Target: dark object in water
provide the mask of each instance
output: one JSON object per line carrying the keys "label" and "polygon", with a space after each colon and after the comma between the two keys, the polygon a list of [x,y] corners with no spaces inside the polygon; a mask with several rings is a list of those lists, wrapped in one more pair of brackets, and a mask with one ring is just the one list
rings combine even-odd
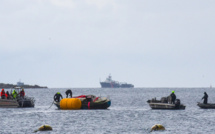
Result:
{"label": "dark object in water", "polygon": [[197,106],[201,107],[199,108],[208,109],[215,109],[215,104],[211,103],[204,104],[204,103],[197,102]]}
{"label": "dark object in water", "polygon": [[175,104],[172,104],[168,103],[168,97],[165,97],[161,98],[161,100],[156,100],[156,98],[151,100],[148,100],[147,102],[152,109],[161,109],[165,110],[163,109],[174,110],[184,110],[186,106],[182,104],[181,103],[179,99],[176,99],[176,100]]}

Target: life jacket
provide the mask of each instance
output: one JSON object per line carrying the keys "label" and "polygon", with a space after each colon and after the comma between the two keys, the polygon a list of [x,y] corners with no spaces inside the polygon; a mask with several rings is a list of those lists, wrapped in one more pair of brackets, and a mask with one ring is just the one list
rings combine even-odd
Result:
{"label": "life jacket", "polygon": [[9,99],[11,98],[9,92],[6,92],[6,96],[8,100]]}
{"label": "life jacket", "polygon": [[23,91],[22,91],[19,93],[21,94],[19,95],[24,97],[25,96],[25,92]]}
{"label": "life jacket", "polygon": [[17,92],[14,90],[12,94],[13,98],[15,99],[17,95]]}
{"label": "life jacket", "polygon": [[5,94],[7,100],[8,97],[8,96],[9,95]]}
{"label": "life jacket", "polygon": [[4,89],[2,89],[1,94],[1,96],[6,96],[5,93]]}

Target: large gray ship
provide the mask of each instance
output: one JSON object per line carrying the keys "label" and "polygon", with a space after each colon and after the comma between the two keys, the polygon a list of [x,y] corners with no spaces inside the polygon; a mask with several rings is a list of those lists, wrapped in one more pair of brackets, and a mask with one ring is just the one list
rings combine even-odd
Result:
{"label": "large gray ship", "polygon": [[100,83],[102,88],[132,88],[135,86],[133,84],[123,83],[116,81],[112,80],[112,78],[110,74],[106,79],[105,81],[101,82]]}

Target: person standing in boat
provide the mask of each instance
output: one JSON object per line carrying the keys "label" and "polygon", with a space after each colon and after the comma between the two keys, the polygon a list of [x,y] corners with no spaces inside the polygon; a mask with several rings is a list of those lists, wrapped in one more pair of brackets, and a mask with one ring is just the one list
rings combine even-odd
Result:
{"label": "person standing in boat", "polygon": [[13,99],[16,99],[17,95],[18,95],[16,91],[17,90],[13,90],[12,95]]}
{"label": "person standing in boat", "polygon": [[1,94],[1,99],[5,99],[6,98],[6,94],[4,90],[5,89],[2,89]]}
{"label": "person standing in boat", "polygon": [[208,98],[208,96],[206,92],[204,92],[204,95],[202,99],[204,99],[204,102],[202,103],[207,104]]}
{"label": "person standing in boat", "polygon": [[68,98],[69,94],[71,99],[72,97],[72,92],[69,88],[65,93],[66,93],[66,98]]}
{"label": "person standing in boat", "polygon": [[25,94],[24,89],[22,89],[19,94],[20,94],[20,97],[24,98]]}
{"label": "person standing in boat", "polygon": [[61,99],[60,98],[64,99],[63,98],[63,97],[60,92],[57,92],[54,96],[54,101],[59,102],[60,102]]}
{"label": "person standing in boat", "polygon": [[11,99],[11,97],[8,91],[6,91],[7,99]]}
{"label": "person standing in boat", "polygon": [[172,93],[170,95],[172,100],[171,103],[174,104],[175,104],[176,96],[174,93],[176,91],[172,91]]}

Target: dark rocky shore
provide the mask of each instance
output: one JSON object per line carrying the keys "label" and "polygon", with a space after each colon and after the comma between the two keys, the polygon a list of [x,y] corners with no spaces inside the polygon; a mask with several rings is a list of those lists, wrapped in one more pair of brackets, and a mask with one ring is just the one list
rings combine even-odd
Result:
{"label": "dark rocky shore", "polygon": [[[25,88],[49,88],[45,86],[34,85],[23,85],[20,87]],[[12,88],[18,86],[13,84],[8,84],[0,83],[0,88]]]}

